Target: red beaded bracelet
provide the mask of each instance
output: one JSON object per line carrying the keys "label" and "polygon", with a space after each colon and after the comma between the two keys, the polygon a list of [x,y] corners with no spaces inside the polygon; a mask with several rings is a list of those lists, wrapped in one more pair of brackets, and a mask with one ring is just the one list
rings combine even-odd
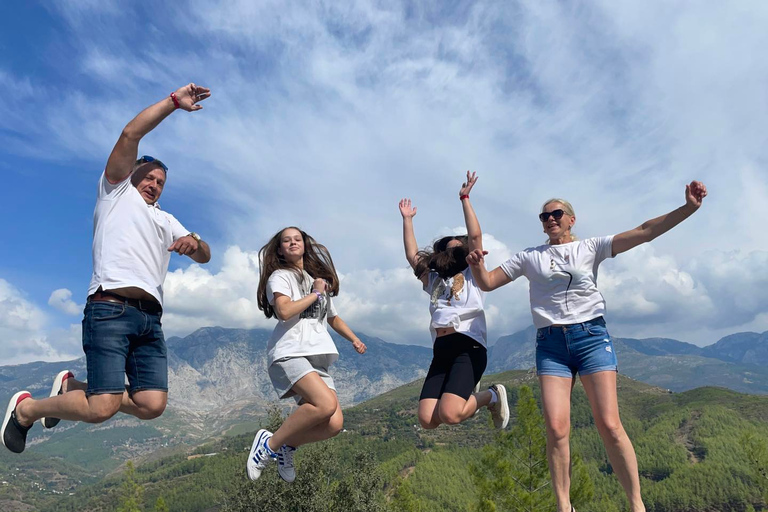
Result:
{"label": "red beaded bracelet", "polygon": [[469,199],[469,195],[461,195],[460,197],[460,201],[463,201],[465,199]]}
{"label": "red beaded bracelet", "polygon": [[171,94],[170,92],[170,97],[172,100],[176,109],[180,108],[180,105],[175,93],[176,92],[172,92]]}

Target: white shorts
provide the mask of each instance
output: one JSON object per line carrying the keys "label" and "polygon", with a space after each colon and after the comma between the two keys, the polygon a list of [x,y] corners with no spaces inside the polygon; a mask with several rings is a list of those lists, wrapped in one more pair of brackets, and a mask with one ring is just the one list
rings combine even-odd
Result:
{"label": "white shorts", "polygon": [[301,378],[311,372],[316,372],[331,390],[336,391],[333,379],[328,372],[328,367],[336,354],[321,354],[308,356],[284,357],[273,362],[268,371],[269,375],[278,397],[282,399],[292,397],[296,399],[297,403],[301,404],[303,399],[292,388]]}

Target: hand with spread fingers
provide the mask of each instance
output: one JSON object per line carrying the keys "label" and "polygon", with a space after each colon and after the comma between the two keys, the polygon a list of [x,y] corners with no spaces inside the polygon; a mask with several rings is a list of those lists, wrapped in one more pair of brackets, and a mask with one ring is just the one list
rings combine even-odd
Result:
{"label": "hand with spread fingers", "polygon": [[477,180],[476,172],[473,172],[467,171],[467,176],[466,180],[462,185],[459,192],[459,197],[461,198],[464,196],[469,196],[470,192]]}
{"label": "hand with spread fingers", "polygon": [[210,97],[211,95],[210,89],[191,83],[180,88],[174,93],[179,105],[177,107],[188,112],[200,110],[204,107],[198,103]]}
{"label": "hand with spread fingers", "polygon": [[404,218],[413,218],[417,212],[417,208],[411,204],[411,199],[405,198],[400,200],[399,207],[401,214]]}
{"label": "hand with spread fingers", "polygon": [[191,236],[184,236],[176,240],[168,249],[169,252],[175,252],[181,255],[191,255],[197,251],[199,247],[199,242]]}

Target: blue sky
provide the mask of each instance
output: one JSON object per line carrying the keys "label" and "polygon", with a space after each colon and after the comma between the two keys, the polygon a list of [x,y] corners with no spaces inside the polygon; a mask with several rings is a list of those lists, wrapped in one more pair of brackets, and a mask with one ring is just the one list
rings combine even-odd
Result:
{"label": "blue sky", "polygon": [[[494,264],[544,238],[535,216],[542,200],[554,196],[568,197],[577,210],[577,232],[584,237],[620,232],[682,205],[684,184],[695,178],[704,181],[711,192],[700,212],[663,238],[603,265],[600,279],[614,336],[668,336],[704,346],[731,332],[768,330],[768,243],[764,234],[768,152],[768,63],[760,57],[768,43],[768,5],[758,1],[723,6],[719,3],[615,2],[348,2],[292,4],[250,1],[157,3],[75,0],[51,2],[15,2],[5,8],[0,39],[0,164],[4,221],[0,230],[0,364],[79,356],[79,315],[91,270],[90,246],[96,181],[121,128],[139,111],[190,80],[213,89],[201,113],[176,113],[142,141],[140,153],[161,157],[171,169],[161,204],[213,245],[212,264],[202,267],[174,257],[167,283],[165,326],[168,335],[184,335],[201,326],[271,327],[255,306],[258,248],[281,227],[297,223],[330,248],[343,279],[339,313],[354,329],[395,342],[429,343],[427,303],[402,256],[398,198],[411,197],[419,208],[415,226],[420,245],[462,226],[456,192],[466,168],[481,176],[473,196]],[[526,282],[517,282],[487,297],[491,340],[530,325]]]}

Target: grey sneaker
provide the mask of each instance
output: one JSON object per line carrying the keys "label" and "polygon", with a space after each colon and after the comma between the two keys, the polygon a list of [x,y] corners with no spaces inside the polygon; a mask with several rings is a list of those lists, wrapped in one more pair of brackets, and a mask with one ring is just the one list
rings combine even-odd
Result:
{"label": "grey sneaker", "polygon": [[273,434],[265,429],[261,429],[257,433],[254,439],[246,466],[247,474],[250,479],[254,481],[258,479],[266,466],[276,458],[277,454],[269,448],[267,443]]}
{"label": "grey sneaker", "polygon": [[492,389],[496,394],[498,399],[494,404],[487,406],[490,412],[495,426],[498,429],[503,429],[507,426],[509,419],[509,405],[508,407],[506,388],[501,384],[494,384],[488,389]]}
{"label": "grey sneaker", "polygon": [[277,453],[278,472],[280,477],[285,481],[289,483],[293,482],[296,478],[295,465],[294,467],[293,456],[297,449],[287,445],[283,445]]}

